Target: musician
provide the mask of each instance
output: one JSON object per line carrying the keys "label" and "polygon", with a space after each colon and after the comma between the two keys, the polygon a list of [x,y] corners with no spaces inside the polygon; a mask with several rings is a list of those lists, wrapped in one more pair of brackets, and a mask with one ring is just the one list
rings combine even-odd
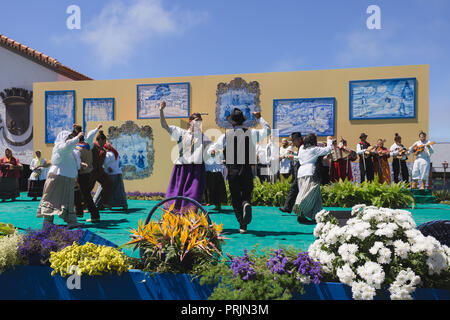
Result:
{"label": "musician", "polygon": [[426,182],[428,179],[430,168],[430,164],[431,156],[434,152],[433,148],[430,146],[434,143],[427,140],[427,135],[422,130],[419,134],[419,141],[415,142],[409,149],[409,152],[414,152],[416,158],[413,165],[412,174],[412,181],[411,188],[416,189],[418,186],[418,182],[420,179],[421,183],[420,189],[422,190],[425,189]]}
{"label": "musician", "polygon": [[389,164],[388,159],[390,157],[390,153],[388,149],[384,147],[384,139],[378,139],[377,144],[376,151],[372,158],[374,167],[374,171],[378,176],[380,183],[385,183],[391,184],[391,176]]}
{"label": "musician", "polygon": [[369,181],[374,181],[374,171],[372,158],[373,152],[373,148],[367,141],[367,136],[364,132],[360,136],[360,141],[357,145],[357,151],[356,151],[359,156],[359,163],[361,175],[361,183],[366,180]]}
{"label": "musician", "polygon": [[333,145],[331,154],[328,157],[331,162],[330,167],[330,180],[332,183],[339,182],[339,179],[343,181],[346,179],[352,182],[353,178],[351,166],[350,157],[352,150],[348,149],[346,140],[342,139],[338,145],[337,140],[333,140]]}
{"label": "musician", "polygon": [[395,132],[394,143],[390,148],[390,154],[393,159],[392,162],[394,182],[397,183],[401,180],[398,179],[401,172],[402,181],[407,182],[409,181],[409,172],[406,163],[407,158],[408,160],[408,151],[401,142],[401,136]]}

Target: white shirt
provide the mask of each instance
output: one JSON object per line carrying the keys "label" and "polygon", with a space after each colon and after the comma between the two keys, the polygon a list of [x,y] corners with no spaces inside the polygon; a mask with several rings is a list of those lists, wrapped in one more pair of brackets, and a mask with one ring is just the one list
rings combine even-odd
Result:
{"label": "white shirt", "polygon": [[[261,117],[258,121],[262,128],[263,129],[252,129],[250,128],[248,129],[250,138],[251,138],[252,143],[256,144],[259,141],[265,139],[269,134],[270,136],[270,125]],[[217,142],[211,145],[208,150],[208,153],[211,153],[212,150],[216,150],[223,151],[226,146],[226,134],[222,134],[217,140]],[[241,127],[234,127],[234,130],[237,130],[243,128]]]}
{"label": "white shirt", "polygon": [[[394,143],[390,148],[390,153],[391,157],[395,158],[399,153],[402,149],[403,148],[396,143]],[[406,160],[407,157],[410,153],[409,149],[402,157],[401,160]]]}
{"label": "white shirt", "polygon": [[264,165],[270,164],[270,163],[274,158],[274,145],[271,141],[269,144],[258,144],[256,148],[256,152],[258,156],[260,165],[261,164],[265,164]]}
{"label": "white shirt", "polygon": [[169,126],[170,132],[171,137],[176,141],[178,145],[179,157],[176,159],[175,164],[201,164],[204,162],[203,153],[208,147],[211,143],[210,139],[202,133],[195,133],[193,134],[190,130],[186,130],[176,126]]}
{"label": "white shirt", "polygon": [[[36,167],[37,159],[35,158],[33,158],[30,164],[30,170],[32,170],[32,172],[29,178],[29,180],[35,181],[40,180],[46,180],[48,172],[48,168],[42,167],[40,168],[40,172],[39,174],[39,169],[35,171]],[[43,167],[46,163],[47,165],[47,161],[44,159],[42,159],[41,164]]]}
{"label": "white shirt", "polygon": [[285,157],[284,159],[280,160],[280,173],[285,174],[289,173],[290,172],[290,168],[291,160],[288,158],[287,157],[291,151],[291,154],[293,151],[291,146],[289,146],[286,148],[280,147],[280,149],[279,153],[280,157]]}
{"label": "white shirt", "polygon": [[[114,153],[111,151],[107,151],[103,166],[107,174],[110,175],[122,174],[122,171],[119,166],[119,161],[118,157],[116,160]],[[109,171],[108,168],[112,169],[112,172]]]}
{"label": "white shirt", "polygon": [[[424,151],[419,153],[416,157],[416,159],[423,159],[429,162],[430,160],[431,155],[434,153],[434,149],[430,146],[426,147],[425,147]],[[416,141],[409,149],[409,152],[413,152],[413,148],[416,146],[419,147],[428,143],[429,143],[429,140],[426,140],[425,143],[423,143],[419,140],[420,141]]]}
{"label": "white shirt", "polygon": [[70,178],[76,178],[80,167],[81,161],[74,151],[76,146],[79,141],[79,137],[75,137],[63,143],[56,145],[53,149],[52,156],[52,160],[56,156],[58,156],[58,160],[57,164],[52,161],[52,164],[48,173],[64,176]]}
{"label": "white shirt", "polygon": [[300,167],[298,171],[297,178],[300,178],[306,176],[310,176],[314,175],[316,164],[317,159],[321,156],[326,155],[331,152],[332,148],[332,140],[327,140],[327,147],[312,147],[305,149],[303,145],[300,148],[296,157],[300,164]]}

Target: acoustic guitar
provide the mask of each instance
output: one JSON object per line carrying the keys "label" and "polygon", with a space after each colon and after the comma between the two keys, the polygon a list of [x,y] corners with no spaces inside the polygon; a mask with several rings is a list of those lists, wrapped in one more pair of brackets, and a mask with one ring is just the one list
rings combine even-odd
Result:
{"label": "acoustic guitar", "polygon": [[415,146],[413,149],[413,152],[416,157],[419,153],[420,153],[424,151],[427,146],[430,146],[435,144],[435,142],[433,141],[430,142],[424,145],[419,146]]}

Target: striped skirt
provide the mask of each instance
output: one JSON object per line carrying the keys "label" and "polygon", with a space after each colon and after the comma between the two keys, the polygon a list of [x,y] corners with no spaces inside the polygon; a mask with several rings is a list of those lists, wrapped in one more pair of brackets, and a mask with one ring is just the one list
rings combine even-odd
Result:
{"label": "striped skirt", "polygon": [[297,179],[298,183],[299,190],[293,210],[298,216],[307,218],[315,221],[315,215],[323,209],[322,201],[322,197],[320,187],[320,183],[312,176],[306,176]]}

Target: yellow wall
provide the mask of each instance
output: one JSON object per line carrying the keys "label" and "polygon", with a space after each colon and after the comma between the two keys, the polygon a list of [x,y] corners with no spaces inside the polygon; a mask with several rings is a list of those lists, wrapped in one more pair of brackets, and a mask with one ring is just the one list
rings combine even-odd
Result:
{"label": "yellow wall", "polygon": [[[218,83],[223,82],[228,83],[236,77],[241,77],[247,82],[258,81],[260,86],[262,115],[271,125],[273,117],[273,99],[336,97],[336,138],[344,137],[351,148],[355,148],[361,131],[369,135],[368,140],[373,145],[379,137],[387,140],[385,146],[389,148],[397,131],[402,136],[404,144],[408,147],[417,140],[420,129],[428,133],[429,113],[429,65],[418,65],[416,66],[403,66],[307,71],[281,72],[271,73],[181,77],[114,80],[80,81],[68,82],[43,82],[34,84],[34,148],[42,150],[44,157],[50,158],[52,145],[45,145],[45,91],[58,90],[76,90],[76,122],[82,123],[83,98],[115,98],[115,121],[107,124],[118,125],[129,119],[140,125],[149,124],[154,130],[155,159],[153,173],[150,178],[137,182],[125,181],[126,191],[160,191],[165,192],[172,167],[170,160],[169,153],[175,144],[165,131],[161,130],[158,119],[137,121],[137,95],[136,84],[190,82],[190,111],[210,114],[203,117],[203,129],[216,128],[215,120],[216,92]],[[417,81],[417,119],[373,120],[349,120],[349,81],[356,80],[400,78],[416,77]],[[169,120],[170,124],[183,125],[185,120]]]}

